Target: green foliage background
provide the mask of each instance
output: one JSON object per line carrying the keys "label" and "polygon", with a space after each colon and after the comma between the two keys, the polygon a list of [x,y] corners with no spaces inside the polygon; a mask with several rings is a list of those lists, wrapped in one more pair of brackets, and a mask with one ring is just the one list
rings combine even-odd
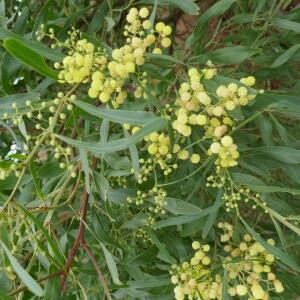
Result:
{"label": "green foliage background", "polygon": [[[299,295],[299,241],[300,143],[299,139],[300,95],[299,67],[300,55],[300,6],[291,1],[248,1],[244,0],[192,1],[161,0],[121,1],[116,0],[98,1],[69,0],[29,1],[2,1],[0,3],[1,76],[0,105],[0,159],[8,158],[12,144],[18,145],[20,150],[11,159],[25,159],[29,164],[16,191],[12,191],[19,178],[11,175],[0,182],[0,205],[6,208],[10,194],[15,193],[13,204],[8,205],[10,214],[3,208],[0,219],[1,252],[0,299],[99,299],[105,296],[94,267],[83,248],[79,248],[69,276],[66,294],[61,297],[59,276],[37,283],[41,279],[60,270],[64,265],[76,238],[80,221],[79,210],[87,178],[92,174],[85,234],[85,240],[96,257],[114,299],[175,299],[169,273],[172,264],[184,261],[190,256],[192,240],[199,240],[212,245],[217,238],[216,224],[222,219],[234,223],[236,238],[248,231],[263,243],[268,238],[275,239],[277,248],[267,249],[279,257],[276,273],[285,287],[283,295],[271,295],[271,299],[297,299]],[[233,133],[241,155],[239,166],[229,170],[234,183],[260,193],[274,213],[268,215],[260,208],[254,210],[248,205],[241,205],[242,219],[226,212],[221,203],[215,202],[217,191],[206,187],[206,179],[212,164],[203,165],[197,173],[195,167],[187,162],[182,164],[179,170],[164,182],[168,197],[167,214],[151,227],[145,229],[152,241],[144,242],[135,235],[143,223],[144,214],[133,204],[128,204],[127,197],[135,195],[138,189],[147,190],[149,182],[137,187],[136,181],[130,172],[132,166],[138,166],[138,151],[142,146],[139,142],[143,136],[166,126],[168,121],[156,112],[162,109],[163,100],[176,78],[176,72],[183,74],[187,66],[202,65],[210,58],[220,71],[210,84],[214,86],[231,83],[229,77],[238,79],[251,74],[257,79],[257,87],[266,91],[258,95],[254,104],[243,109],[239,116],[241,126]],[[123,44],[122,29],[128,9],[134,7],[149,6],[157,20],[162,20],[176,28],[170,52],[158,58],[150,55],[144,69],[153,78],[161,80],[156,86],[157,96],[149,97],[155,110],[146,112],[147,100],[131,100],[119,110],[92,110],[93,99],[88,98],[85,87],[78,88],[76,107],[65,122],[53,128],[63,141],[75,147],[75,160],[81,160],[83,169],[74,197],[68,200],[76,179],[67,180],[69,172],[59,168],[50,145],[45,142],[39,148],[47,151],[46,161],[24,149],[25,134],[35,135],[35,122],[24,115],[23,127],[4,121],[4,113],[13,113],[12,103],[18,103],[19,111],[25,114],[28,109],[25,103],[28,98],[35,104],[53,100],[59,91],[67,91],[67,85],[56,84],[57,73],[53,68],[54,63],[63,59],[65,54],[61,48],[50,49],[51,41],[46,38],[40,43],[35,34],[42,23],[53,29],[60,40],[65,40],[71,27],[76,26],[90,42],[110,50]],[[145,125],[139,135],[128,137],[123,135],[121,124]],[[35,238],[19,240],[15,256],[11,254],[19,231],[22,235],[30,230]],[[190,14],[191,29],[186,26],[186,32],[179,34],[183,14]],[[111,184],[112,176],[127,176],[126,187]],[[12,281],[7,277],[6,270],[11,267],[18,276]],[[98,165],[91,171],[93,157],[99,157]],[[52,202],[56,192],[62,190],[56,204]],[[49,226],[43,227],[46,216],[52,220]],[[78,139],[69,139],[75,129]],[[170,97],[177,95],[171,90]]]}

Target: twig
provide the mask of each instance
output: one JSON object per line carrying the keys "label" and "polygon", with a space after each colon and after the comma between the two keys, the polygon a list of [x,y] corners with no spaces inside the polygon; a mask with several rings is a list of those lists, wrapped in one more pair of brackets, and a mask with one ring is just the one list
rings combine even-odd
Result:
{"label": "twig", "polygon": [[[54,277],[61,276],[63,274],[63,270],[61,270],[55,273],[51,274],[50,274],[42,278],[37,280],[38,283],[40,283],[46,280]],[[22,287],[8,294],[11,296],[14,296],[28,289],[27,285]]]}
{"label": "twig", "polygon": [[104,291],[106,295],[108,300],[112,300],[110,293],[106,284],[106,282],[98,264],[93,254],[89,248],[86,244],[85,241],[82,245],[83,247],[86,251],[92,261],[97,272],[100,280],[104,289]]}
{"label": "twig", "polygon": [[82,203],[81,210],[81,216],[80,223],[76,240],[69,254],[64,270],[64,274],[62,275],[61,282],[61,289],[63,292],[67,277],[76,253],[78,249],[84,242],[85,221],[86,217],[87,210],[87,206],[89,195],[87,192],[86,187],[84,190]]}

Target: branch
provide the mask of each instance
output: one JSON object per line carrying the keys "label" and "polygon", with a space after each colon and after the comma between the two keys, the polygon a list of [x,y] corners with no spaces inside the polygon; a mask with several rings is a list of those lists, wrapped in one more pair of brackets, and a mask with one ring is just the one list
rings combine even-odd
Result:
{"label": "branch", "polygon": [[112,300],[110,293],[107,286],[106,282],[98,264],[93,254],[89,248],[86,244],[85,241],[82,245],[83,247],[86,251],[92,261],[97,272],[101,283],[102,283],[103,288],[108,300]]}
{"label": "branch", "polygon": [[[55,273],[51,274],[50,274],[42,278],[37,280],[38,283],[40,283],[46,280],[54,277],[61,276],[63,274],[63,270],[61,270]],[[8,294],[11,296],[14,296],[22,292],[27,290],[29,288],[26,286],[24,286]]]}

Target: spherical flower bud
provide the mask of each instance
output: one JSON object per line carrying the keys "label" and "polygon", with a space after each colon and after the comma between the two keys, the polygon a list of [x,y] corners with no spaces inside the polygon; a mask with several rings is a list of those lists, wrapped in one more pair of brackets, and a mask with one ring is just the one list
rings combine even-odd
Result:
{"label": "spherical flower bud", "polygon": [[247,286],[243,285],[237,285],[236,287],[236,291],[239,296],[243,296],[247,294],[248,292]]}
{"label": "spherical flower bud", "polygon": [[221,239],[220,237],[221,242],[225,242],[229,241],[230,238],[228,234],[221,235]]}
{"label": "spherical flower bud", "polygon": [[110,94],[106,92],[101,92],[99,96],[100,101],[104,103],[108,102],[110,99]]}
{"label": "spherical flower bud", "polygon": [[202,260],[201,261],[202,264],[205,265],[209,265],[211,261],[209,257],[208,256],[204,256]]}
{"label": "spherical flower bud", "polygon": [[200,250],[195,253],[195,257],[198,261],[202,260],[205,255],[206,254],[202,251]]}
{"label": "spherical flower bud", "polygon": [[220,143],[216,142],[214,142],[210,147],[211,152],[215,154],[219,153],[219,152],[221,148],[221,147]]}
{"label": "spherical flower bud", "polygon": [[177,157],[182,160],[186,160],[189,156],[189,154],[187,150],[182,150],[178,152]]}
{"label": "spherical flower bud", "polygon": [[228,136],[224,136],[221,140],[221,144],[225,147],[229,147],[233,144],[233,140],[230,136],[226,135]]}
{"label": "spherical flower bud", "polygon": [[169,47],[171,44],[171,39],[169,38],[163,38],[161,42],[161,45],[165,48]]}
{"label": "spherical flower bud", "polygon": [[263,268],[262,265],[258,264],[259,265],[254,265],[253,267],[253,271],[256,273],[262,273],[263,272]]}
{"label": "spherical flower bud", "polygon": [[235,93],[236,92],[238,88],[237,84],[233,83],[231,83],[228,85],[228,89],[231,93]]}
{"label": "spherical flower bud", "polygon": [[205,125],[207,121],[207,117],[204,115],[201,114],[197,115],[197,124],[201,126]]}
{"label": "spherical flower bud", "polygon": [[265,260],[270,263],[274,262],[275,258],[274,255],[273,255],[269,253],[269,255],[268,253],[265,257]]}
{"label": "spherical flower bud", "polygon": [[238,88],[238,96],[241,97],[245,97],[248,93],[248,92],[247,88],[243,87],[239,87],[241,88]]}
{"label": "spherical flower bud", "polygon": [[213,77],[215,74],[216,76],[216,70],[214,69],[209,69],[205,70],[205,78],[208,79],[214,78]]}
{"label": "spherical flower bud", "polygon": [[267,277],[269,281],[274,281],[276,279],[276,275],[275,274],[270,272],[270,273],[267,274]]}
{"label": "spherical flower bud", "polygon": [[157,153],[158,152],[158,148],[156,144],[154,143],[152,143],[152,144],[148,146],[148,150],[149,154],[153,155]]}
{"label": "spherical flower bud", "polygon": [[165,27],[165,23],[161,22],[157,23],[155,27],[156,31],[160,32],[161,33],[162,33]]}
{"label": "spherical flower bud", "polygon": [[231,296],[235,296],[236,294],[236,288],[234,287],[229,287],[228,290],[228,294]]}
{"label": "spherical flower bud", "polygon": [[204,252],[208,252],[210,250],[210,246],[207,244],[203,246],[203,250]]}
{"label": "spherical flower bud", "polygon": [[182,125],[181,125],[179,129],[178,127],[178,131],[184,136],[187,137],[191,135],[191,128],[190,126]]}
{"label": "spherical flower bud", "polygon": [[169,26],[165,26],[163,29],[163,34],[168,35],[170,35],[172,31],[172,28]]}
{"label": "spherical flower bud", "polygon": [[173,153],[178,153],[179,152],[181,148],[180,145],[176,144],[174,144],[173,149]]}
{"label": "spherical flower bud", "polygon": [[144,22],[143,20],[142,27],[147,30],[151,28],[152,24],[150,20],[145,20]]}
{"label": "spherical flower bud", "polygon": [[215,128],[214,133],[215,136],[219,138],[227,131],[227,127],[226,125],[222,125],[220,126]]}
{"label": "spherical flower bud", "polygon": [[245,242],[249,242],[253,239],[252,238],[250,234],[246,234],[245,236],[244,234],[244,240]]}
{"label": "spherical flower bud", "polygon": [[197,97],[200,103],[202,103],[204,105],[209,105],[211,103],[211,99],[207,94],[206,92],[200,92]]}
{"label": "spherical flower bud", "polygon": [[162,50],[159,48],[153,48],[155,49],[151,52],[154,54],[162,54]]}
{"label": "spherical flower bud", "polygon": [[228,88],[222,85],[218,87],[216,91],[217,96],[223,98],[227,98],[229,96],[229,92]]}
{"label": "spherical flower bud", "polygon": [[270,266],[266,265],[263,266],[263,271],[264,273],[268,273],[272,271],[271,270]]}
{"label": "spherical flower bud", "polygon": [[201,245],[200,242],[196,241],[195,240],[192,244],[192,248],[195,250],[196,250],[200,249]]}
{"label": "spherical flower bud", "polygon": [[219,106],[217,106],[213,108],[213,112],[212,110],[214,116],[220,117],[224,112],[224,111],[223,107]]}
{"label": "spherical flower bud", "polygon": [[254,298],[257,299],[263,299],[263,298],[265,294],[264,290],[263,289],[259,284],[256,284],[251,287],[251,291],[253,295]]}
{"label": "spherical flower bud", "polygon": [[277,293],[282,293],[284,290],[284,288],[282,284],[279,280],[275,280],[274,282],[274,286]]}
{"label": "spherical flower bud", "polygon": [[158,152],[162,155],[166,155],[169,151],[169,147],[165,145],[160,145],[158,149]]}
{"label": "spherical flower bud", "polygon": [[178,277],[174,275],[171,277],[171,281],[173,284],[177,284],[178,282]]}
{"label": "spherical flower bud", "polygon": [[270,238],[270,239],[267,240],[267,243],[273,246],[275,245],[275,241],[274,240]]}
{"label": "spherical flower bud", "polygon": [[239,248],[241,251],[246,251],[248,248],[247,244],[245,242],[241,242],[243,243],[240,243]]}
{"label": "spherical flower bud", "polygon": [[142,18],[147,18],[148,14],[149,16],[149,11],[146,7],[142,7],[144,8],[141,8],[139,12],[139,16]]}
{"label": "spherical flower bud", "polygon": [[234,110],[236,106],[234,102],[235,101],[229,100],[231,101],[227,101],[225,105],[226,109],[229,111],[230,111]]}
{"label": "spherical flower bud", "polygon": [[199,163],[200,159],[200,155],[196,154],[193,154],[191,157],[191,161],[194,165],[195,164]]}

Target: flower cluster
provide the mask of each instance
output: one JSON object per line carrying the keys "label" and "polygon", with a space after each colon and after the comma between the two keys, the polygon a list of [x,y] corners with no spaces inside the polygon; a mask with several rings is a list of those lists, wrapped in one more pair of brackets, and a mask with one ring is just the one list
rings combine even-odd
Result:
{"label": "flower cluster", "polygon": [[[209,257],[210,245],[202,245],[197,241],[192,242],[192,248],[196,251],[189,262],[184,262],[181,266],[173,265],[171,273],[172,275],[171,280],[176,286],[174,290],[176,300],[184,300],[187,295],[187,299],[221,299],[223,284],[224,284],[221,276],[225,270],[228,274],[228,293],[232,296],[247,296],[251,299],[257,299],[268,300],[270,292],[282,293],[284,289],[281,282],[276,277],[271,268],[275,261],[274,255],[268,252],[260,243],[255,241],[249,234],[244,235],[242,243],[236,244],[232,241],[233,231],[233,227],[231,224],[219,222],[218,227],[224,231],[219,240],[224,244],[225,255],[216,257],[213,260]],[[268,239],[268,244],[275,245],[274,239]]]}
{"label": "flower cluster", "polygon": [[[271,268],[275,261],[275,256],[267,251],[261,244],[253,239],[251,235],[247,234],[243,236],[243,241],[236,245],[232,240],[233,232],[233,228],[231,224],[219,222],[218,227],[222,229],[223,233],[220,238],[221,242],[225,243],[224,248],[225,252],[231,254],[223,259],[223,268],[227,270],[229,284],[228,291],[231,296],[243,296],[247,295],[252,299],[261,299],[265,300],[269,299],[270,290],[280,294],[284,289],[281,282],[276,277]],[[267,243],[274,246],[276,242],[272,239],[268,239]],[[239,284],[233,283],[237,280]]]}
{"label": "flower cluster", "polygon": [[[174,129],[183,136],[188,137],[192,134],[193,128],[199,126],[204,129],[204,137],[214,139],[208,151],[208,155],[215,154],[219,155],[214,164],[227,168],[237,165],[236,159],[240,156],[237,150],[237,146],[230,135],[226,134],[230,128],[234,126],[234,120],[227,114],[238,106],[242,106],[247,105],[249,101],[255,98],[255,95],[249,94],[245,86],[239,86],[235,83],[231,83],[227,86],[221,85],[217,88],[214,96],[205,90],[204,86],[201,82],[202,78],[210,79],[216,74],[216,70],[212,66],[211,62],[207,62],[211,69],[198,70],[194,68],[190,69],[188,73],[189,77],[189,82],[182,83],[179,92],[180,97],[174,102],[179,108],[175,111],[176,119],[172,124]],[[250,76],[241,80],[242,84],[253,85],[255,82],[254,77]]]}
{"label": "flower cluster", "polygon": [[131,74],[137,73],[140,84],[134,92],[135,98],[146,97],[143,91],[146,85],[148,73],[144,72],[140,72],[139,67],[145,63],[145,54],[148,50],[156,54],[162,54],[161,46],[165,48],[171,46],[171,41],[168,36],[172,31],[170,26],[166,26],[162,21],[156,24],[155,29],[149,30],[152,26],[151,20],[147,19],[149,12],[147,8],[144,7],[139,10],[132,8],[126,18],[128,23],[125,27],[124,35],[127,37],[125,45],[112,51],[111,57],[107,54],[106,49],[99,48],[95,49],[94,45],[85,39],[79,39],[77,31],[70,32],[70,38],[64,44],[69,50],[69,55],[65,57],[62,65],[56,62],[55,67],[61,70],[59,76],[60,82],[66,82],[70,84],[77,83],[90,83],[88,94],[91,98],[97,98],[104,103],[111,101],[115,109],[121,104],[123,104],[127,96],[126,86],[129,84],[128,80]]}
{"label": "flower cluster", "polygon": [[4,160],[0,160],[0,180],[4,180],[12,173],[10,172],[14,172],[15,176],[19,177],[20,176],[20,172],[18,169],[18,164],[14,163],[11,161]]}
{"label": "flower cluster", "polygon": [[133,203],[137,205],[142,205],[146,202],[151,205],[147,207],[148,218],[143,221],[149,225],[149,226],[155,223],[156,220],[155,215],[159,214],[165,214],[165,211],[164,206],[168,204],[167,203],[166,199],[167,193],[162,189],[160,189],[155,186],[147,192],[138,191],[136,197],[127,197],[127,201],[130,203]]}

